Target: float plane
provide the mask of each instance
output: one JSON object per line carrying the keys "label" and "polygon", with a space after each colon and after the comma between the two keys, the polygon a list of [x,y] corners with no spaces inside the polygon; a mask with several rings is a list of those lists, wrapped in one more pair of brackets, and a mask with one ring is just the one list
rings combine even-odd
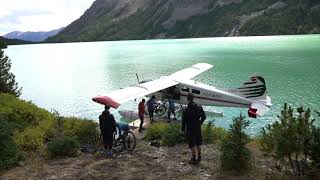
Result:
{"label": "float plane", "polygon": [[166,101],[170,97],[174,98],[175,103],[184,104],[188,104],[187,95],[191,92],[194,96],[194,102],[203,106],[214,106],[229,107],[248,108],[248,116],[254,118],[264,115],[272,105],[271,103],[271,99],[267,94],[266,83],[263,77],[255,74],[249,77],[249,79],[238,88],[232,89],[224,89],[211,86],[191,79],[196,76],[214,67],[213,65],[205,63],[199,63],[192,66],[174,73],[168,76],[163,76],[158,79],[150,81],[145,81],[122,89],[116,90],[107,94],[104,96],[98,96],[91,99],[96,102],[115,108],[118,108],[121,104],[134,99],[146,96],[148,97],[155,95],[158,100]]}

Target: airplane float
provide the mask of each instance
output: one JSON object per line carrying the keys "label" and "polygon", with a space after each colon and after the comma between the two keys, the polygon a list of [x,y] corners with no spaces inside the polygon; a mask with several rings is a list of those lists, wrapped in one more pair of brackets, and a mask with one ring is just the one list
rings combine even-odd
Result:
{"label": "airplane float", "polygon": [[271,103],[271,99],[267,94],[266,84],[264,78],[258,75],[252,75],[247,81],[243,83],[241,87],[234,89],[223,89],[207,85],[191,79],[196,76],[208,70],[214,66],[206,63],[199,63],[187,68],[179,71],[167,76],[160,77],[158,80],[146,81],[121,89],[109,93],[104,96],[98,96],[91,99],[98,103],[112,107],[116,109],[122,104],[128,101],[145,96],[148,97],[155,95],[157,99],[164,101],[171,97],[174,99],[175,103],[182,104],[188,104],[187,97],[188,93],[192,93],[194,96],[194,102],[203,106],[214,106],[229,107],[248,108],[248,116],[254,118],[264,115],[272,105]]}

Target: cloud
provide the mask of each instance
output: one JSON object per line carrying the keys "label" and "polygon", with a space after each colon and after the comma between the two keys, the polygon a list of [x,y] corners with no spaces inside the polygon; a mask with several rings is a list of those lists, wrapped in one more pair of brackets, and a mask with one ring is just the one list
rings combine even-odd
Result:
{"label": "cloud", "polygon": [[90,7],[94,0],[33,0],[0,0],[0,35],[13,31],[47,31],[59,28],[67,25],[78,18]]}

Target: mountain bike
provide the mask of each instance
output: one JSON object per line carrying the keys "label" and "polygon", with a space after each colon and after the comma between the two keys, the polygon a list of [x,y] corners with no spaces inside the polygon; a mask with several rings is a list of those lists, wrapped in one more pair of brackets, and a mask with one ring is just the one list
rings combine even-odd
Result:
{"label": "mountain bike", "polygon": [[[117,127],[116,130],[113,135],[113,150],[115,153],[119,153],[125,150],[132,151],[135,149],[136,145],[136,138],[135,136],[132,132],[128,124],[122,123],[117,123]],[[82,152],[87,153],[93,154],[100,151],[104,151],[104,147],[102,135],[101,134],[98,136],[93,136],[92,139],[93,144],[87,144],[83,145],[82,144],[80,148]]]}
{"label": "mountain bike", "polygon": [[122,130],[122,133],[117,127],[117,130],[115,134],[114,135],[114,145],[113,150],[116,152],[120,152],[124,150],[132,151],[135,149],[136,145],[136,138],[132,131],[130,129],[126,129]]}
{"label": "mountain bike", "polygon": [[166,107],[164,103],[160,101],[158,101],[154,106],[154,112],[159,116],[163,116],[164,115],[166,111]]}

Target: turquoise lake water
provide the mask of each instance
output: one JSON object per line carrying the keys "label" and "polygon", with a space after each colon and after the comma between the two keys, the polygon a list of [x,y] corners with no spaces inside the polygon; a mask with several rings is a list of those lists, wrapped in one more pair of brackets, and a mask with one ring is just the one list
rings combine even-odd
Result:
{"label": "turquoise lake water", "polygon": [[[304,35],[302,36],[281,36],[213,38],[166,40],[122,41],[56,44],[45,44],[10,46],[4,51],[12,59],[12,72],[16,75],[16,79],[23,88],[21,99],[30,100],[39,106],[49,110],[53,108],[57,110],[63,115],[82,117],[96,120],[103,109],[101,105],[95,103],[90,99],[97,95],[102,95],[108,92],[137,83],[135,73],[139,74],[140,79],[155,79],[190,66],[196,63],[203,62],[213,64],[214,68],[193,79],[215,86],[225,88],[237,88],[251,75],[255,73],[261,74],[266,80],[268,93],[271,97],[273,105],[270,110],[265,116],[255,119],[250,119],[251,124],[247,131],[253,135],[258,134],[265,125],[277,120],[276,116],[280,111],[284,101],[296,107],[301,105],[315,109],[320,110],[320,35]],[[233,116],[237,116],[241,112],[247,115],[247,109],[212,107],[207,107],[208,110],[221,111],[225,114],[222,118],[209,116],[208,120],[215,119],[217,126],[228,128]],[[137,102],[132,101],[122,105],[119,109],[124,110],[137,110]],[[112,110],[117,120],[121,120],[117,110]]]}

